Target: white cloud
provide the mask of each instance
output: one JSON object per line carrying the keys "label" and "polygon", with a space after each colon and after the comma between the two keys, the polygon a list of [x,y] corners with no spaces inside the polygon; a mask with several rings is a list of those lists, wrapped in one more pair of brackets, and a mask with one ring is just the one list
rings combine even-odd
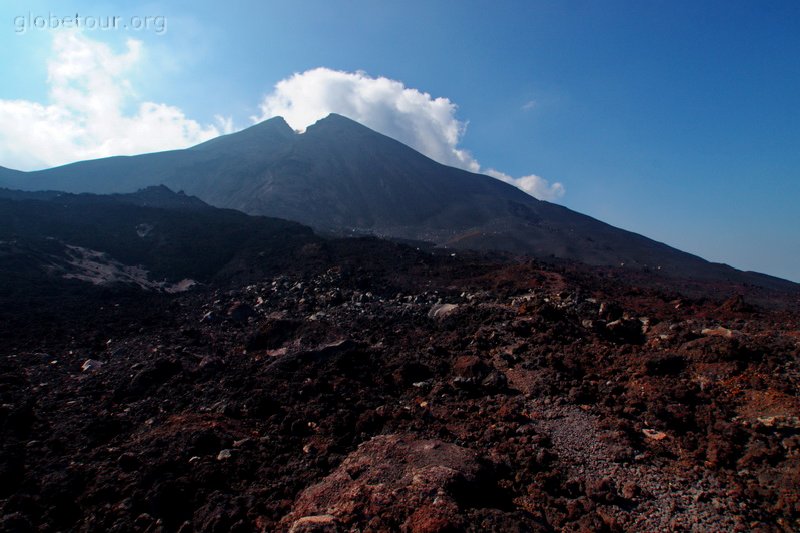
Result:
{"label": "white cloud", "polygon": [[280,115],[296,130],[303,131],[310,125],[331,113],[341,114],[406,144],[439,162],[474,172],[481,172],[507,182],[540,199],[555,200],[564,195],[564,186],[559,183],[551,184],[542,177],[531,175],[516,179],[492,169],[483,169],[477,160],[467,151],[458,146],[468,125],[455,117],[457,106],[447,98],[433,98],[430,94],[406,87],[401,82],[383,77],[374,78],[361,71],[352,73],[321,68],[300,72],[277,83],[272,92],[265,96],[261,104],[261,115],[252,119],[259,121]]}
{"label": "white cloud", "polygon": [[514,178],[509,175],[494,169],[487,169],[482,172],[488,175],[517,187],[531,195],[539,199],[552,201],[563,197],[565,193],[565,188],[561,183],[557,182],[551,184],[548,180],[533,174],[518,178]]}
{"label": "white cloud", "polygon": [[[0,165],[25,170],[49,167],[75,161],[117,155],[128,155],[187,147],[235,130],[231,117],[215,116],[216,125],[202,125],[186,116],[178,107],[138,99],[127,75],[143,58],[144,50],[141,41],[129,39],[123,53],[115,53],[108,45],[91,39],[76,31],[54,32],[53,54],[48,64],[49,101],[45,103],[23,100],[0,100]],[[470,153],[459,146],[468,124],[456,118],[457,106],[447,98],[437,98],[384,77],[373,78],[362,72],[353,73],[317,68],[281,80],[261,103],[261,120],[282,115],[293,128],[302,130],[332,112],[347,116],[408,145],[437,161],[474,172],[481,172],[509,183],[540,199],[555,200],[564,195],[564,186],[533,175],[515,178],[493,169],[484,169]]]}
{"label": "white cloud", "polygon": [[42,103],[25,100],[0,100],[0,165],[27,170],[52,166],[80,160],[117,155],[126,155],[186,147],[210,139],[232,128],[229,121],[219,119],[221,130],[212,125],[204,126],[189,118],[177,107],[138,100],[126,75],[141,59],[143,54],[142,42],[128,39],[124,53],[115,54],[108,45],[93,40],[78,32],[55,32],[53,40],[53,55],[48,65],[49,102]]}
{"label": "white cloud", "polygon": [[215,115],[214,117],[220,129],[222,134],[229,134],[234,132],[237,130],[234,126],[232,117],[225,117],[221,115]]}

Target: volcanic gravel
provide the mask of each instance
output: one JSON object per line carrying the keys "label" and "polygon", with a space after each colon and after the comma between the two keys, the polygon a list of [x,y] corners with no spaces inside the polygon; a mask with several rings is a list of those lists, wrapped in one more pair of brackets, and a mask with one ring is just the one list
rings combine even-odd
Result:
{"label": "volcanic gravel", "polygon": [[487,264],[476,267],[377,277],[338,267],[271,278],[232,289],[197,288],[185,294],[91,297],[44,320],[34,313],[28,328],[3,329],[5,350],[0,361],[0,528],[4,531],[411,531],[799,531],[800,519],[800,320],[795,312],[754,307],[732,293],[730,299],[693,299],[530,263]]}

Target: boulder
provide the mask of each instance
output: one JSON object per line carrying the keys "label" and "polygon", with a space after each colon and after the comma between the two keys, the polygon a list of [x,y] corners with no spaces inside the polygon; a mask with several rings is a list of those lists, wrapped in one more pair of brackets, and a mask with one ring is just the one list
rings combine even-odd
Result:
{"label": "boulder", "polygon": [[228,310],[227,315],[230,320],[236,323],[246,323],[251,318],[257,316],[256,312],[250,305],[240,302],[234,302]]}
{"label": "boulder", "polygon": [[440,319],[445,317],[449,315],[458,308],[458,304],[448,304],[438,303],[433,305],[430,309],[428,313],[428,318]]}
{"label": "boulder", "polygon": [[364,526],[365,518],[378,530],[389,529],[391,524],[402,524],[401,529],[408,531],[429,531],[426,525],[436,522],[439,531],[450,529],[458,530],[464,528],[463,495],[480,491],[479,481],[483,468],[475,452],[459,446],[437,440],[424,440],[411,435],[381,435],[366,442],[348,456],[336,470],[320,482],[304,490],[297,499],[291,511],[281,522],[285,528],[295,531],[337,531],[333,529],[305,529],[309,527],[333,527],[337,520],[345,531]]}
{"label": "boulder", "polygon": [[94,371],[102,367],[104,363],[101,361],[92,359],[88,359],[82,364],[81,369],[83,372],[87,372]]}

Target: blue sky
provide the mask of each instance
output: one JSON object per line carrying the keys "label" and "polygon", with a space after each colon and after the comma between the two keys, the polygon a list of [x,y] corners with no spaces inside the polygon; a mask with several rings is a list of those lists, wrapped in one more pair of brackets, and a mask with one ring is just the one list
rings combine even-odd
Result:
{"label": "blue sky", "polygon": [[[301,106],[311,83],[327,94],[332,86],[359,94],[308,104],[314,109],[347,104],[363,114],[356,118],[386,127],[407,143],[422,142],[447,163],[491,172],[525,188],[519,177],[538,176],[533,190],[568,207],[716,261],[800,281],[800,2],[644,2],[586,1],[562,2],[371,1],[201,2],[3,2],[0,11],[5,29],[0,33],[0,118],[17,117],[22,127],[0,126],[0,143],[14,148],[0,149],[0,165],[31,168],[88,157],[174,147],[232,128],[239,129],[288,105]],[[83,30],[79,41],[57,40],[64,30],[20,28],[17,17],[77,14],[86,17],[163,17],[167,28]],[[61,106],[72,106],[59,120],[80,122],[82,130],[43,156],[32,149],[67,128],[64,123],[25,144],[25,119],[50,120]],[[93,113],[97,98],[76,101],[68,90],[77,87],[109,95],[101,104],[115,107]],[[69,52],[73,62],[92,54],[89,68],[57,68]],[[281,80],[323,66],[320,77],[302,76],[279,91],[274,88]],[[402,83],[382,90],[374,80],[384,78]],[[112,131],[139,138],[104,139]],[[426,140],[409,137],[426,128]],[[457,140],[445,136],[460,126]],[[166,119],[175,128],[155,127]],[[411,106],[393,117],[393,108]],[[154,105],[137,111],[143,101]]]}

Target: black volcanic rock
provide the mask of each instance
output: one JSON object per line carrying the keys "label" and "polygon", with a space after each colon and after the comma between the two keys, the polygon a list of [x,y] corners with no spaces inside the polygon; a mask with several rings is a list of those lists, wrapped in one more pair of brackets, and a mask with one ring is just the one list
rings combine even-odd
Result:
{"label": "black volcanic rock", "polygon": [[[353,248],[350,262],[332,251],[309,273],[293,268],[238,286],[202,286],[185,294],[81,292],[79,298],[32,302],[30,293],[14,297],[0,289],[0,503],[1,531],[471,531],[800,531],[800,411],[798,371],[800,316],[796,311],[727,311],[722,298],[674,301],[675,295],[610,281],[607,276],[530,261],[488,261],[466,253],[424,252],[372,239],[343,239],[334,242]],[[601,320],[630,316],[646,339],[606,336]],[[429,314],[436,302],[458,305],[458,311],[436,319]],[[175,212],[184,217],[206,216],[203,211]],[[236,310],[246,310],[247,320],[235,320]]]}
{"label": "black volcanic rock", "polygon": [[274,118],[233,134],[222,136],[189,149],[88,161],[31,173],[0,172],[0,185],[29,190],[53,189],[97,193],[128,192],[150,185],[163,184],[196,196],[214,206],[297,221],[323,231],[349,235],[366,234],[428,242],[447,247],[502,250],[533,255],[540,258],[555,257],[635,271],[651,270],[666,276],[755,284],[775,288],[791,286],[771,277],[737,271],[725,265],[716,264],[551,203],[538,200],[501,181],[440,164],[404,145],[340,115],[332,114],[298,134],[281,118]]}

